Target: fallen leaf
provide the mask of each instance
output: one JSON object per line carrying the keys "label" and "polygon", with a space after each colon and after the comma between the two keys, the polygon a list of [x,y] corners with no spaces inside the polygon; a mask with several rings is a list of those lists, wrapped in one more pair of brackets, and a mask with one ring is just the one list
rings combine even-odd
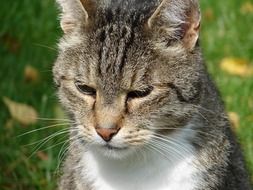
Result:
{"label": "fallen leaf", "polygon": [[14,119],[20,123],[24,125],[26,125],[35,124],[37,121],[38,115],[36,110],[32,107],[28,105],[20,103],[15,102],[6,97],[3,97],[3,101],[8,108],[9,111],[13,119]]}
{"label": "fallen leaf", "polygon": [[238,114],[234,112],[229,112],[228,114],[230,122],[231,122],[233,129],[235,129],[235,130],[239,128],[240,126],[240,118]]}
{"label": "fallen leaf", "polygon": [[48,155],[44,152],[42,151],[38,151],[36,154],[38,158],[44,161],[48,160],[49,159]]}
{"label": "fallen leaf", "polygon": [[204,11],[203,16],[204,14],[204,19],[210,21],[214,20],[214,14],[212,9],[210,8],[208,8]]}
{"label": "fallen leaf", "polygon": [[37,69],[29,65],[28,64],[25,68],[24,73],[24,77],[26,81],[30,82],[34,82],[38,81],[39,77],[39,73]]}
{"label": "fallen leaf", "polygon": [[240,8],[241,13],[246,14],[253,13],[253,3],[249,1],[246,1],[246,2],[242,4],[241,9]]}
{"label": "fallen leaf", "polygon": [[4,35],[0,38],[1,43],[2,41],[3,43],[7,48],[10,52],[15,53],[17,53],[20,49],[21,46],[17,38],[14,37],[7,33],[6,34],[2,34]]}
{"label": "fallen leaf", "polygon": [[246,60],[237,58],[225,58],[221,61],[220,66],[222,70],[227,72],[231,74],[243,77],[253,76],[253,66],[249,64],[250,63]]}
{"label": "fallen leaf", "polygon": [[14,123],[13,119],[8,119],[4,126],[6,127],[4,128],[12,129],[14,124]]}

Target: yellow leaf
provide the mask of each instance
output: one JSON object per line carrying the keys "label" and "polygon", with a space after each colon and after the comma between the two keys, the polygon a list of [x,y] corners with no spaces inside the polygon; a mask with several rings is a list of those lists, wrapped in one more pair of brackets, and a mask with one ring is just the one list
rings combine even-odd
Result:
{"label": "yellow leaf", "polygon": [[234,112],[229,112],[228,114],[230,122],[231,122],[233,129],[238,129],[240,126],[240,118],[238,114]]}
{"label": "yellow leaf", "polygon": [[247,1],[243,4],[242,5],[240,10],[242,11],[240,12],[244,14],[253,13],[253,3],[249,1]]}
{"label": "yellow leaf", "polygon": [[27,65],[25,68],[24,73],[24,77],[26,81],[30,82],[34,82],[38,81],[39,77],[39,75],[38,70],[31,66]]}
{"label": "yellow leaf", "polygon": [[253,76],[253,66],[249,64],[249,62],[243,59],[233,58],[224,58],[221,62],[220,66],[222,70],[227,72],[231,74],[243,77]]}
{"label": "yellow leaf", "polygon": [[38,115],[35,109],[32,107],[25,104],[15,102],[6,97],[3,97],[3,101],[8,108],[9,111],[13,119],[14,119],[20,123],[24,125],[26,125],[35,124],[37,121]]}

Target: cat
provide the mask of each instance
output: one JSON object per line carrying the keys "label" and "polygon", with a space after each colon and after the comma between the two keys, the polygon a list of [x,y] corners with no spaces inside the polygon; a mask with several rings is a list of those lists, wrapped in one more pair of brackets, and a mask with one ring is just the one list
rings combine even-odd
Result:
{"label": "cat", "polygon": [[200,49],[199,34],[201,17],[198,0],[57,0],[61,11],[61,25],[64,35],[59,44],[59,54],[53,69],[54,79],[58,88],[59,99],[74,124],[70,128],[70,143],[66,159],[63,165],[62,173],[58,189],[63,190],[249,190],[250,186],[241,151],[235,139],[218,93],[206,70]]}

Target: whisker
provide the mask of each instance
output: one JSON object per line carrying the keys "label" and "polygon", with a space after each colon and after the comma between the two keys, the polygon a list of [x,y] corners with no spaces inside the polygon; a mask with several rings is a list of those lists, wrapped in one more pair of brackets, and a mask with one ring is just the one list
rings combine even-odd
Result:
{"label": "whisker", "polygon": [[43,146],[49,141],[55,137],[60,135],[63,134],[67,133],[69,131],[62,131],[64,132],[60,132],[55,134],[55,133],[52,135],[51,135],[45,139],[43,139],[43,141],[37,145],[34,149],[32,153],[28,158],[30,158]]}
{"label": "whisker", "polygon": [[[61,149],[58,154],[58,162],[57,167],[55,173],[59,173],[60,167],[63,161],[67,155],[67,153],[69,150],[69,149],[71,146],[70,142],[74,143],[80,141],[78,140],[82,139],[82,136],[78,135],[80,136],[77,136],[70,138],[62,145]],[[70,144],[67,144],[68,143]]]}
{"label": "whisker", "polygon": [[65,140],[53,145],[46,148],[40,151],[45,151],[53,148],[61,144],[62,144],[68,140],[66,140],[67,136],[67,135],[63,137],[59,140],[65,139]]}
{"label": "whisker", "polygon": [[[183,157],[183,153],[179,152],[178,149],[179,148],[181,149],[182,147],[173,142],[167,141],[161,141],[162,139],[160,138],[151,139],[154,141],[152,142],[155,142],[161,146],[161,148],[164,148],[166,150],[170,150],[168,151],[172,152],[170,151],[175,152],[182,157]],[[170,143],[171,144],[175,146],[170,146],[166,143]],[[189,152],[184,149],[183,150],[183,151],[184,152]]]}
{"label": "whisker", "polygon": [[63,119],[57,118],[48,118],[38,117],[35,119],[43,121],[62,121],[73,122],[75,122],[69,119],[65,119],[61,118]]}
{"label": "whisker", "polygon": [[153,127],[147,127],[147,129],[152,130],[182,130],[196,132],[200,134],[210,136],[215,138],[217,137],[210,132],[205,132],[200,130],[187,128],[178,128],[174,127],[176,128],[170,127],[157,127],[159,128]]}
{"label": "whisker", "polygon": [[58,160],[61,160],[62,156],[63,154],[64,156],[65,149],[64,151],[64,146],[67,145],[68,147],[67,143],[69,143],[73,140],[78,139],[78,135],[77,137],[73,137],[68,139],[62,146],[58,154]]}
{"label": "whisker", "polygon": [[155,138],[159,138],[161,140],[172,144],[176,146],[178,146],[178,145],[182,147],[185,151],[186,152],[190,154],[194,153],[191,151],[189,151],[189,150],[183,142],[182,144],[182,141],[176,139],[171,137],[168,137],[164,135],[159,134],[155,134],[154,136]]}
{"label": "whisker", "polygon": [[176,148],[172,146],[167,146],[169,145],[165,143],[158,140],[153,139],[153,141],[157,146],[158,147],[162,150],[169,153],[169,155],[173,156],[172,155],[174,156],[172,157],[177,157],[177,159],[181,159],[185,157],[185,155]]}
{"label": "whisker", "polygon": [[146,143],[146,147],[149,148],[153,153],[154,151],[158,153],[168,160],[168,161],[172,161],[171,160],[167,155],[160,151],[157,147],[153,145],[148,143],[147,145]]}
{"label": "whisker", "polygon": [[53,47],[48,46],[43,44],[33,43],[33,45],[40,47],[46,48],[50,50],[57,51],[57,49]]}
{"label": "whisker", "polygon": [[56,133],[66,131],[67,133],[68,129],[67,128],[65,129],[63,129],[56,132],[52,134],[51,135],[39,140],[32,143],[27,144],[25,145],[21,145],[24,146],[30,146],[41,142],[45,140]]}
{"label": "whisker", "polygon": [[70,145],[66,143],[69,143],[70,141],[70,139],[68,139],[62,146],[58,154],[58,162],[57,166],[56,171],[59,171],[62,161],[63,160],[65,156],[64,156],[67,152],[69,149]]}
{"label": "whisker", "polygon": [[[64,129],[59,131],[55,133],[54,133],[48,137],[47,137],[43,139],[36,143],[39,143],[34,149],[32,153],[28,158],[30,158],[43,146],[52,139],[55,138],[55,137],[69,132],[69,131],[68,129]],[[72,128],[71,130],[73,130]]]}
{"label": "whisker", "polygon": [[184,156],[177,151],[178,150],[171,148],[173,147],[168,147],[167,144],[160,142],[162,141],[158,141],[154,139],[151,142],[153,143],[153,147],[154,146],[158,149],[159,149],[164,152],[164,154],[168,155],[171,157],[168,159],[172,160],[176,159],[175,158],[179,160],[180,159]]}
{"label": "whisker", "polygon": [[212,114],[217,114],[215,112],[209,109],[203,107],[199,105],[195,105],[191,104],[192,107],[193,105],[193,107],[201,109]]}
{"label": "whisker", "polygon": [[68,123],[59,123],[61,124],[57,124],[51,125],[37,129],[35,129],[31,131],[26,132],[20,135],[16,136],[16,138],[19,138],[26,135],[39,131],[47,129],[52,128],[59,126],[62,126],[70,124]]}

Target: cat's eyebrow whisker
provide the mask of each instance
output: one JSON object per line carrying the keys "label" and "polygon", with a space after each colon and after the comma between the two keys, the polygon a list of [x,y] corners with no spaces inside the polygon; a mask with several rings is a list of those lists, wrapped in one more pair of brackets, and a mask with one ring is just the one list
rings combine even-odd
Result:
{"label": "cat's eyebrow whisker", "polygon": [[33,131],[29,131],[15,137],[17,138],[30,134],[35,132],[47,129],[56,127],[61,126],[69,125],[69,123],[60,123],[58,124],[51,125],[44,127],[40,128],[32,130]]}

